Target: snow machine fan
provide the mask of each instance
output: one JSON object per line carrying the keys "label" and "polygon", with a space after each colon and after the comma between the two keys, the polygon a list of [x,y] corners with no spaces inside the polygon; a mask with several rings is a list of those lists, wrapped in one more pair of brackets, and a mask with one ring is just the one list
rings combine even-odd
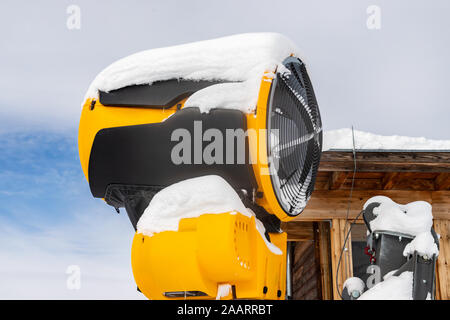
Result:
{"label": "snow machine fan", "polygon": [[289,220],[302,212],[313,191],[315,180],[319,165],[322,145],[322,127],[320,115],[313,89],[304,64],[297,58],[289,57],[283,62],[288,72],[278,73],[272,85],[268,106],[266,123],[268,131],[267,149],[271,187],[267,179],[261,178],[262,185],[267,198],[271,204],[271,209],[280,219]]}
{"label": "snow machine fan", "polygon": [[[321,154],[322,140],[322,126],[316,98],[304,64],[300,59],[290,56],[285,59],[279,70],[267,70],[262,77],[255,111],[250,113],[231,109],[213,108],[207,113],[201,113],[197,107],[184,107],[187,100],[194,92],[228,81],[174,79],[154,82],[150,85],[130,85],[107,92],[99,90],[97,98],[87,98],[83,107],[79,129],[79,150],[82,167],[94,197],[102,198],[119,212],[120,208],[125,208],[134,228],[155,194],[166,187],[180,181],[206,175],[217,175],[222,177],[237,191],[246,207],[252,209],[265,228],[267,240],[281,249],[281,254],[273,254],[254,231],[255,221],[239,215],[213,216],[204,215],[194,219],[181,219],[178,232],[162,232],[150,237],[137,233],[133,242],[132,263],[134,276],[140,290],[151,299],[215,298],[218,284],[229,283],[233,289],[228,297],[243,298],[284,299],[285,283],[286,234],[280,230],[280,222],[292,219],[303,211],[313,190]],[[204,151],[212,141],[202,138],[209,128],[229,140],[219,161],[215,152],[213,163],[197,156],[196,150]],[[179,153],[183,161],[174,161],[173,152],[180,147],[180,136],[174,133],[185,132],[190,138],[186,143],[193,153]],[[243,251],[249,264],[240,260]]]}

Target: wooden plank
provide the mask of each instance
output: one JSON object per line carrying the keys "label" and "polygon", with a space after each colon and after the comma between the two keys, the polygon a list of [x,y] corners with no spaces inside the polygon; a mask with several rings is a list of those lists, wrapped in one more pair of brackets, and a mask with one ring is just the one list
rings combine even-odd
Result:
{"label": "wooden plank", "polygon": [[303,285],[299,287],[294,291],[294,295],[296,299],[313,300],[320,298],[319,292],[320,294],[320,292],[317,287],[317,274],[313,274]]}
{"label": "wooden plank", "polygon": [[[413,201],[426,201],[432,204],[433,208],[433,215],[435,219],[450,219],[450,191],[417,191],[395,190],[368,190],[364,191],[358,190],[354,190],[350,206],[349,217],[354,218],[362,209],[365,202],[370,198],[377,195],[383,195],[389,197],[398,203],[402,204],[406,204]],[[314,191],[310,200],[303,213],[296,217],[293,221],[312,221],[329,220],[335,218],[345,218],[347,210],[349,191],[345,190],[330,190],[328,191]]]}
{"label": "wooden plank", "polygon": [[[377,195],[384,195],[401,204],[406,204],[411,202],[420,200],[430,202],[433,206],[433,214],[435,219],[450,219],[450,191],[417,191],[395,190],[354,190],[351,200],[350,205],[349,217],[353,219],[362,209],[365,202],[370,198]],[[311,221],[330,220],[334,218],[345,218],[347,213],[349,190],[329,190],[327,191],[314,191],[311,198],[303,212],[293,220],[297,221]]]}
{"label": "wooden plank", "polygon": [[296,270],[295,268],[296,268],[301,266],[307,268],[311,265],[308,263],[315,263],[314,249],[314,245],[312,241],[311,241],[303,255],[296,255],[294,271],[295,274]]}
{"label": "wooden plank", "polygon": [[450,190],[450,173],[441,173],[435,178],[434,182],[435,190]]}
{"label": "wooden plank", "polygon": [[317,241],[319,249],[319,257],[321,280],[322,296],[322,300],[329,300],[333,299],[332,288],[333,288],[332,283],[331,263],[330,240],[330,222],[319,222],[318,224]]}
{"label": "wooden plank", "polygon": [[444,263],[445,265],[445,269],[446,277],[447,281],[446,282],[441,284],[441,288],[443,287],[446,289],[443,291],[441,290],[442,294],[446,301],[450,299],[450,224],[449,220],[442,220],[441,234],[442,240],[442,251],[440,249],[440,252],[445,252],[445,259]]}
{"label": "wooden plank", "polygon": [[332,190],[340,189],[341,185],[342,186],[349,175],[349,173],[347,172],[332,172],[332,174],[330,176],[329,188]]}
{"label": "wooden plank", "polygon": [[293,256],[294,261],[298,261],[307,251],[312,246],[311,241],[301,241],[295,243],[294,255]]}
{"label": "wooden plank", "polygon": [[284,221],[281,225],[281,229],[287,233],[288,241],[297,241],[314,240],[313,222],[293,221],[288,223]]}
{"label": "wooden plank", "polygon": [[432,198],[431,202],[432,206],[433,217],[436,219],[443,219],[450,220],[450,191],[433,191],[435,192],[431,192]]}
{"label": "wooden plank", "polygon": [[[450,152],[439,152],[401,151],[397,152],[389,151],[376,151],[372,152],[358,151],[356,153],[357,168],[358,172],[446,172],[450,172]],[[354,167],[353,158],[353,153],[350,151],[326,151],[322,153],[319,171],[353,171]]]}
{"label": "wooden plank", "polygon": [[384,190],[391,190],[400,178],[400,173],[398,172],[387,172],[383,178],[381,184],[381,188]]}
{"label": "wooden plank", "polygon": [[[381,188],[381,180],[379,179],[355,179],[354,184],[354,190],[380,190]],[[346,190],[350,190],[351,188],[352,183],[351,174],[349,178],[350,179],[347,179],[341,187],[341,189]]]}
{"label": "wooden plank", "polygon": [[355,179],[381,179],[384,177],[385,173],[383,172],[356,172],[355,175]]}
{"label": "wooden plank", "polygon": [[293,266],[293,299],[300,299],[316,299],[320,298],[319,294],[320,292],[318,284],[320,277],[318,261],[316,260],[315,245],[314,241],[300,241],[295,243]]}
{"label": "wooden plank", "polygon": [[340,243],[339,224],[339,219],[334,219],[332,220],[331,231],[331,246],[332,274],[333,296],[334,300],[340,300],[340,297],[337,290],[336,281],[336,277],[338,277],[337,269],[337,265],[339,257],[339,248]]}
{"label": "wooden plank", "polygon": [[450,231],[449,229],[450,225],[448,220],[435,220],[434,225],[436,232],[441,235],[440,244],[440,250],[437,262],[438,275],[439,279],[437,282],[440,285],[436,288],[439,293],[440,299],[445,300],[450,299],[450,267],[449,263],[450,257]]}
{"label": "wooden plank", "polygon": [[348,236],[347,242],[345,242],[346,237],[350,226],[351,225],[341,218],[340,223],[341,245],[341,247],[345,245],[342,260],[342,285],[339,290],[342,290],[343,284],[347,278],[352,277],[353,275],[352,249],[351,242],[351,233]]}
{"label": "wooden plank", "polygon": [[316,267],[317,279],[316,278],[317,284],[317,288],[319,293],[319,298],[321,298],[323,289],[322,286],[322,274],[321,257],[319,235],[319,223],[315,221],[314,226],[314,243]]}
{"label": "wooden plank", "polygon": [[[333,296],[336,301],[341,299],[337,290],[342,293],[344,281],[353,275],[353,266],[351,244],[351,233],[349,236],[343,252],[344,244],[349,226],[344,219],[332,219],[331,236],[331,246],[333,290]],[[342,252],[342,258],[341,258],[338,272],[337,268],[339,263],[339,259],[341,255],[341,250]],[[336,283],[336,278],[337,280],[337,286]]]}
{"label": "wooden plank", "polygon": [[438,264],[436,262],[435,273],[435,300],[442,300],[440,290],[440,281]]}
{"label": "wooden plank", "polygon": [[406,177],[405,179],[401,179],[401,180],[397,182],[393,189],[398,190],[403,190],[422,191],[433,191],[435,188],[434,180],[428,179],[418,179],[410,177]]}

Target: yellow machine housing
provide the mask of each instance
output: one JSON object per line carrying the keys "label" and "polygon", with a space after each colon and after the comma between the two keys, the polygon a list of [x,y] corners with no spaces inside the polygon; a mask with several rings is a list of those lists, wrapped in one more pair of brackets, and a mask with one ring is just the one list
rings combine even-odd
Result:
{"label": "yellow machine housing", "polygon": [[235,212],[219,214],[204,214],[196,218],[189,218],[181,219],[178,231],[165,231],[149,236],[137,233],[134,237],[132,248],[132,266],[135,280],[140,290],[150,299],[216,299],[218,285],[227,284],[233,287],[225,299],[284,299],[285,292],[286,252],[286,233],[270,234],[272,244],[280,249],[280,254],[273,253],[267,246],[255,225],[255,217],[250,218]]}

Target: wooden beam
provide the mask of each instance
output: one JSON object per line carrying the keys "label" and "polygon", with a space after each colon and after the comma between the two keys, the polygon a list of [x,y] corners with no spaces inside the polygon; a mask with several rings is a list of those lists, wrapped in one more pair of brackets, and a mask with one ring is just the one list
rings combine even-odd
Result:
{"label": "wooden beam", "polygon": [[319,261],[320,265],[322,300],[333,300],[333,293],[331,262],[330,230],[330,222],[317,222],[317,228],[315,233],[316,237],[315,241],[317,245],[318,249]]}
{"label": "wooden beam", "polygon": [[391,190],[399,179],[400,177],[400,173],[398,172],[387,172],[384,176],[382,180],[381,187],[384,190]]}
{"label": "wooden beam", "polygon": [[437,296],[442,300],[446,300],[450,299],[450,224],[449,220],[441,220],[439,219],[434,221],[434,227],[436,232],[441,235],[440,242],[440,246],[439,255],[437,261],[437,278],[436,285]]}
{"label": "wooden beam", "polygon": [[432,198],[431,202],[432,206],[432,210],[434,219],[445,219],[450,220],[450,191],[433,191],[435,192],[431,192]]}
{"label": "wooden beam", "polygon": [[[357,168],[358,172],[450,172],[450,152],[392,151],[357,151],[356,156]],[[319,171],[354,171],[353,155],[352,151],[326,151],[322,153]]]}
{"label": "wooden beam", "polygon": [[441,173],[435,178],[434,182],[435,190],[450,190],[450,173]]}
{"label": "wooden beam", "polygon": [[341,171],[336,171],[331,173],[330,178],[329,188],[332,190],[340,189],[342,185],[343,185],[349,174],[349,172]]}
{"label": "wooden beam", "polygon": [[289,222],[282,222],[281,227],[282,230],[287,233],[287,241],[301,241],[314,240],[314,235],[313,222],[297,221],[293,221]]}
{"label": "wooden beam", "polygon": [[[346,279],[353,276],[352,256],[351,249],[351,236],[350,234],[344,248],[344,244],[348,228],[348,225],[345,219],[333,219],[331,229],[331,246],[333,290],[333,297],[336,301],[341,299],[339,295],[338,290],[342,295],[343,285]],[[338,269],[339,264],[339,271]]]}
{"label": "wooden beam", "polygon": [[[395,190],[354,190],[350,203],[349,218],[353,219],[357,215],[361,212],[364,204],[368,199],[374,196],[381,195],[387,196],[396,202],[402,204],[406,204],[418,200],[426,201],[432,204],[433,208],[433,215],[435,219],[450,219],[450,191],[417,191]],[[350,190],[324,190],[322,191],[314,191],[311,198],[306,207],[303,213],[296,217],[293,221],[316,221],[327,220],[346,217]]]}

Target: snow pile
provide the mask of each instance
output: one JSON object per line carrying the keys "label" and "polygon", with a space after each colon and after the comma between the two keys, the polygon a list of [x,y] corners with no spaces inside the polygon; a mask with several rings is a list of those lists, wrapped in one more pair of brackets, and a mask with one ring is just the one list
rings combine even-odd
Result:
{"label": "snow pile", "polygon": [[377,207],[373,209],[373,214],[377,217],[370,222],[370,227],[372,231],[391,231],[416,236],[422,233],[430,233],[431,228],[433,223],[432,208],[428,202],[422,201],[417,201],[404,205],[399,204],[387,197],[383,196],[375,196],[366,201],[363,208],[365,209],[370,203],[377,202],[382,203]]}
{"label": "snow pile", "polygon": [[352,278],[348,278],[344,283],[343,288],[346,289],[350,297],[351,296],[354,291],[356,291],[360,294],[357,296],[359,296],[364,292],[365,286],[364,282],[359,278],[357,277],[350,277]]}
{"label": "snow pile", "polygon": [[413,272],[404,272],[398,276],[392,276],[385,278],[385,280],[377,284],[361,295],[358,300],[412,300],[413,278]]}
{"label": "snow pile", "polygon": [[215,39],[144,51],[129,56],[115,62],[102,71],[91,84],[85,98],[97,98],[99,90],[107,92],[127,86],[134,85],[151,84],[156,81],[175,79],[198,80],[216,80],[236,83],[226,83],[210,86],[193,94],[186,102],[185,107],[199,107],[202,112],[206,112],[213,107],[237,109],[247,113],[253,111],[256,105],[261,79],[265,72],[274,72],[283,60],[290,55],[298,56],[298,50],[294,44],[283,35],[275,33],[247,33]]}
{"label": "snow pile", "polygon": [[[203,214],[219,214],[229,212],[236,214],[238,212],[250,218],[254,214],[251,210],[246,208],[233,188],[222,178],[216,175],[209,175],[185,180],[171,185],[163,189],[155,195],[139,220],[137,224],[137,232],[148,236],[165,231],[178,231],[179,221],[184,218],[189,218],[198,217]],[[270,250],[275,254],[282,254],[281,250],[267,240],[264,234],[265,230],[260,221],[255,217],[256,223],[256,227]]]}
{"label": "snow pile", "polygon": [[180,219],[196,217],[206,213],[215,214],[237,211],[246,216],[251,217],[252,213],[243,205],[239,197],[234,190],[223,178],[213,175],[200,177],[186,180],[170,185],[159,192],[155,195],[139,220],[137,226],[137,232],[150,236],[154,233],[165,231],[177,231]]}
{"label": "snow pile", "polygon": [[418,254],[422,256],[426,256],[430,258],[434,255],[438,256],[439,252],[438,248],[432,235],[431,232],[424,232],[419,234],[409,243],[406,246],[403,253],[403,256],[407,257],[417,251]]}
{"label": "snow pile", "polygon": [[[355,140],[355,149],[365,150],[373,150],[377,149],[386,150],[450,150],[450,140],[431,140],[421,137],[420,138],[401,136],[383,136],[361,131],[354,130]],[[333,130],[324,132],[323,141],[323,151],[335,149],[353,149],[353,145],[352,130],[348,128]]]}

